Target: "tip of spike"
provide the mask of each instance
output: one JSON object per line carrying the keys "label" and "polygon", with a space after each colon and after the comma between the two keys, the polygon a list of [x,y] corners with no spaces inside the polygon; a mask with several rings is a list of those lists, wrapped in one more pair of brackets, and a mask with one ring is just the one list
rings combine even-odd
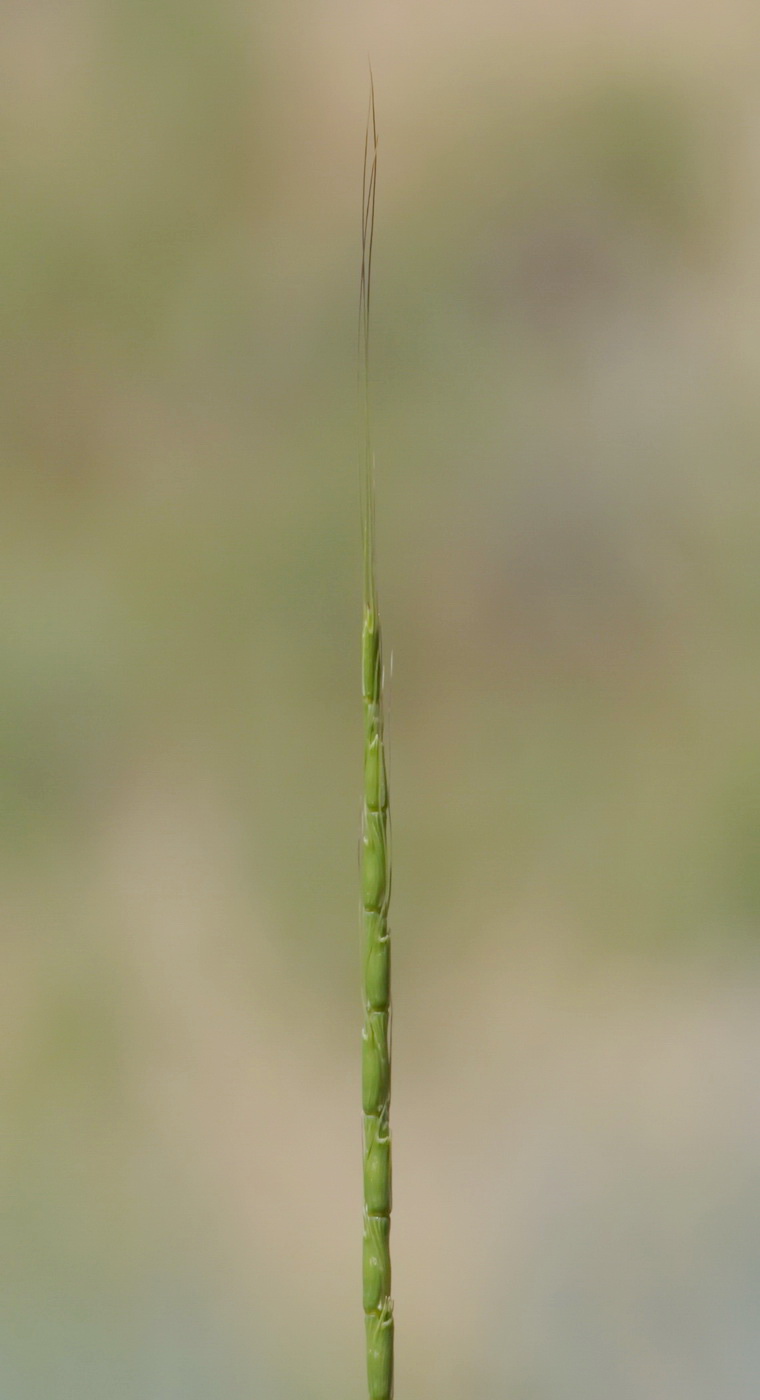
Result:
{"label": "tip of spike", "polygon": [[374,605],[375,593],[374,549],[374,459],[371,442],[369,395],[369,360],[372,259],[374,237],[378,139],[375,103],[374,79],[370,60],[369,65],[370,87],[365,134],[362,192],[361,261],[359,328],[360,393],[364,426],[364,467],[362,481],[362,510],[365,605]]}

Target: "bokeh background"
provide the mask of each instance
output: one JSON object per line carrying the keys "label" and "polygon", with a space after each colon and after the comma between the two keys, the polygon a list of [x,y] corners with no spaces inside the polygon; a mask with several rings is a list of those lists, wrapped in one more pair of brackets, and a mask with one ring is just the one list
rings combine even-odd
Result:
{"label": "bokeh background", "polygon": [[391,688],[395,970],[395,1275],[400,1400],[755,1400],[760,1372],[760,528],[760,22],[746,0],[544,0],[295,4],[292,0],[5,0],[0,19],[1,366],[0,879],[0,1400],[347,1400],[365,1393],[360,1291],[359,964],[356,855],[360,781],[358,428],[355,396],[361,158],[371,52],[381,124],[373,353],[381,595],[395,665]]}

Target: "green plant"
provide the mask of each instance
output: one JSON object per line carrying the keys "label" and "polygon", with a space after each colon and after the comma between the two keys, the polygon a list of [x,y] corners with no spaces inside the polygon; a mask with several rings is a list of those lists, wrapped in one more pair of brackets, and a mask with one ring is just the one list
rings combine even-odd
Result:
{"label": "green plant", "polygon": [[364,720],[364,786],[361,841],[361,892],[364,948],[362,1062],[364,1223],[363,1254],[363,1304],[365,1312],[369,1400],[391,1400],[393,1392],[394,1324],[391,1294],[390,1225],[391,1203],[391,1140],[389,1122],[391,1079],[390,1003],[390,939],[388,919],[390,889],[389,803],[384,739],[383,666],[375,566],[375,495],[369,400],[369,337],[371,280],[377,165],[377,134],[372,82],[365,140],[362,204],[362,251],[359,347],[361,392],[364,429],[364,458],[362,480],[363,586],[362,681]]}

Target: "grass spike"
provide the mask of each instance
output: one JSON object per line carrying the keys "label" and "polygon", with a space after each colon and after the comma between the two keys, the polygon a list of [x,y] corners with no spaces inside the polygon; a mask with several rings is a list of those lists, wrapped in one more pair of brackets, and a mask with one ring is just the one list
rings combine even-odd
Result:
{"label": "grass spike", "polygon": [[363,934],[363,1001],[362,1070],[364,1222],[363,1253],[363,1284],[369,1400],[392,1400],[394,1385],[394,1321],[391,1294],[390,1223],[392,1199],[390,1125],[391,1061],[390,938],[388,918],[391,884],[388,781],[385,751],[382,642],[378,610],[375,564],[375,483],[370,414],[370,315],[378,150],[374,84],[370,67],[370,95],[365,137],[362,191],[361,269],[359,321],[359,371],[364,440],[362,483],[363,612],[362,629],[362,689],[364,720],[364,783],[360,855],[360,876]]}

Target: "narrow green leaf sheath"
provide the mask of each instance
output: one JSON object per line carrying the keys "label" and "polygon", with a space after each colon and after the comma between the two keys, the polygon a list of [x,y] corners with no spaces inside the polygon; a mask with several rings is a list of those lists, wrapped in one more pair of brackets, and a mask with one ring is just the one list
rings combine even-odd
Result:
{"label": "narrow green leaf sheath", "polygon": [[391,1290],[390,1229],[391,1201],[391,1140],[389,1120],[391,1086],[390,985],[390,941],[388,919],[391,883],[389,832],[389,806],[384,737],[382,638],[378,614],[374,553],[374,482],[369,417],[369,311],[377,161],[377,138],[372,88],[365,144],[362,221],[362,258],[360,311],[360,386],[363,401],[365,440],[362,513],[363,567],[362,689],[364,717],[364,783],[360,869],[363,933],[363,998],[362,1069],[364,1218],[363,1261],[363,1304],[365,1315],[369,1400],[392,1400],[394,1379],[394,1326]]}

